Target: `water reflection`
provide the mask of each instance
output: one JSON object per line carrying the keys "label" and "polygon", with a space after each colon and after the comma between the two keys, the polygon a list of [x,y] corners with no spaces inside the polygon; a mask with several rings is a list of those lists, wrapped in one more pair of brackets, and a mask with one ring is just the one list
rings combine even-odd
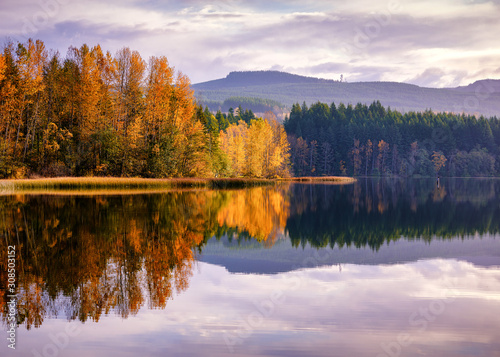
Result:
{"label": "water reflection", "polygon": [[41,196],[26,196],[6,197],[2,200],[4,216],[2,227],[3,234],[10,241],[17,244],[17,250],[21,253],[17,263],[20,269],[18,288],[19,308],[18,323],[25,324],[27,328],[40,326],[45,317],[63,314],[69,319],[98,321],[103,313],[108,313],[112,308],[123,317],[135,314],[144,302],[143,287],[148,294],[150,307],[163,307],[174,290],[182,290],[186,288],[191,271],[193,256],[192,248],[202,243],[207,225],[199,222],[200,217],[206,217],[204,210],[217,203],[206,195],[184,194],[173,193],[166,196],[81,197]]}
{"label": "water reflection", "polygon": [[[162,331],[168,331],[169,346],[163,345],[161,350],[180,356],[185,346],[177,341],[188,335],[192,355],[295,356],[456,356],[460,355],[495,356],[500,352],[500,322],[496,317],[500,311],[500,271],[496,269],[483,269],[466,262],[436,259],[405,264],[371,266],[346,264],[340,273],[337,267],[326,266],[297,270],[276,275],[230,274],[221,267],[203,264],[198,275],[196,287],[188,292],[186,298],[169,311],[169,316],[178,323],[161,327]],[[399,344],[398,339],[402,334],[409,337],[409,343]],[[209,311],[201,308],[205,303],[210,306]]]}
{"label": "water reflection", "polygon": [[290,214],[286,224],[286,230],[295,246],[308,244],[316,247],[353,246],[357,247],[368,246],[376,250],[385,243],[403,238],[431,240],[436,239],[448,239],[477,234],[493,234],[500,231],[500,209],[499,204],[500,182],[496,180],[442,180],[438,188],[433,180],[381,180],[362,180],[353,185],[333,189],[327,186],[303,185],[296,185],[291,189]]}
{"label": "water reflection", "polygon": [[18,253],[18,324],[29,328],[41,326],[47,318],[62,317],[70,320],[97,321],[112,311],[123,318],[137,314],[143,305],[151,309],[164,308],[174,295],[186,290],[192,277],[197,255],[202,252],[210,238],[227,239],[241,245],[252,240],[269,248],[289,237],[294,246],[333,247],[351,246],[378,249],[385,243],[406,237],[430,240],[500,232],[499,181],[443,180],[437,189],[434,181],[365,180],[349,186],[307,185],[300,184],[229,191],[190,191],[150,194],[111,196],[16,195],[0,197],[0,289],[0,309],[5,312],[7,299],[6,246],[15,243]]}
{"label": "water reflection", "polygon": [[[70,319],[97,321],[112,310],[124,318],[135,314],[146,302],[149,308],[163,308],[174,293],[184,291],[189,283],[195,255],[209,238],[215,235],[222,236],[230,230],[239,235],[250,235],[263,242],[272,244],[285,221],[288,210],[283,207],[282,189],[256,188],[248,191],[214,191],[172,192],[152,195],[98,196],[19,195],[0,197],[0,204],[2,215],[1,225],[0,256],[1,284],[7,282],[6,256],[7,245],[16,244],[18,253],[18,324],[23,324],[28,328],[40,326],[46,317],[64,316]],[[4,285],[0,285],[0,309],[5,312],[8,293]]]}

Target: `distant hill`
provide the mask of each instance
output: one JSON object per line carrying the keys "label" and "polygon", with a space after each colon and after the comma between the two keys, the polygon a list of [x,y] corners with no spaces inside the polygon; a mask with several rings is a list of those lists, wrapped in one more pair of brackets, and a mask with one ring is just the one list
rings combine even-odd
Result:
{"label": "distant hill", "polygon": [[[318,101],[328,103],[334,102],[354,105],[358,103],[369,104],[378,99],[383,105],[403,112],[431,110],[437,112],[449,112],[491,116],[500,116],[500,80],[488,80],[478,81],[467,86],[452,88],[427,88],[405,83],[389,82],[358,82],[350,83],[296,75],[277,71],[251,71],[247,72],[232,72],[225,78],[194,84],[193,88],[198,99],[214,111],[219,107],[226,111],[222,104],[228,99],[236,97],[245,98],[253,98],[249,102],[258,98],[269,101],[273,106],[269,105],[269,109],[276,112],[278,107],[285,112],[295,103],[305,103],[309,105]],[[254,109],[250,107],[245,109]]]}
{"label": "distant hill", "polygon": [[500,93],[500,80],[484,79],[486,80],[480,80],[466,86],[459,86],[461,87],[451,88],[458,91],[479,94],[479,96],[484,95],[496,93]]}
{"label": "distant hill", "polygon": [[230,72],[226,77],[226,78],[214,80],[194,85],[197,86],[202,86],[206,89],[233,88],[252,86],[257,86],[281,84],[305,84],[328,83],[334,81],[330,80],[302,76],[278,71],[249,71],[247,72]]}

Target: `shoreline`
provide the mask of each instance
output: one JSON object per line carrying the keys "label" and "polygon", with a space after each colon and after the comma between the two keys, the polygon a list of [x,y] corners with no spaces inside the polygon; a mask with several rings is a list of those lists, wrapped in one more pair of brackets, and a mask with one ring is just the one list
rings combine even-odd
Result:
{"label": "shoreline", "polygon": [[48,191],[69,192],[91,191],[94,190],[107,191],[119,193],[129,193],[148,190],[146,192],[160,192],[167,189],[232,189],[253,187],[274,185],[284,183],[291,183],[295,182],[304,183],[317,183],[350,184],[357,180],[350,177],[305,177],[270,179],[248,178],[167,178],[163,179],[149,178],[129,178],[107,177],[60,177],[58,178],[16,179],[0,180],[0,194],[21,192],[38,193],[43,193]]}
{"label": "shoreline", "polygon": [[357,178],[344,176],[320,176],[318,177],[309,176],[305,177],[299,177],[281,178],[276,180],[283,182],[300,183],[307,183],[336,184],[350,184],[358,181]]}

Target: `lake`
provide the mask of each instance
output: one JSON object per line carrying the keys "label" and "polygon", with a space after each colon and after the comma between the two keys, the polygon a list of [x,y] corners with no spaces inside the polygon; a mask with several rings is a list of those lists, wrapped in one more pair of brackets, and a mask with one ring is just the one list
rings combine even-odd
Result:
{"label": "lake", "polygon": [[[3,333],[0,349],[1,356],[371,356],[500,356],[500,179],[442,179],[438,187],[435,180],[362,179],[351,185],[315,184],[291,184],[235,190],[180,190],[161,193],[133,192],[126,194],[81,193],[9,194],[0,195],[0,280]],[[16,246],[15,310],[15,351],[8,347],[9,306],[8,246]]]}

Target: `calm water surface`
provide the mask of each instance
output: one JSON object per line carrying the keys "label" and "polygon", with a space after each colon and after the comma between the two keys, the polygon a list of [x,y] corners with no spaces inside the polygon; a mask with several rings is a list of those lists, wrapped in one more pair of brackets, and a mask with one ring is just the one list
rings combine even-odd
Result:
{"label": "calm water surface", "polygon": [[[500,180],[457,179],[443,180],[438,188],[434,180],[362,180],[349,186],[299,184],[231,191],[176,191],[158,194],[101,195],[0,195],[0,301],[3,329],[0,345],[0,356],[391,356],[500,356]],[[7,245],[17,245],[17,320],[16,351],[7,348]]]}

